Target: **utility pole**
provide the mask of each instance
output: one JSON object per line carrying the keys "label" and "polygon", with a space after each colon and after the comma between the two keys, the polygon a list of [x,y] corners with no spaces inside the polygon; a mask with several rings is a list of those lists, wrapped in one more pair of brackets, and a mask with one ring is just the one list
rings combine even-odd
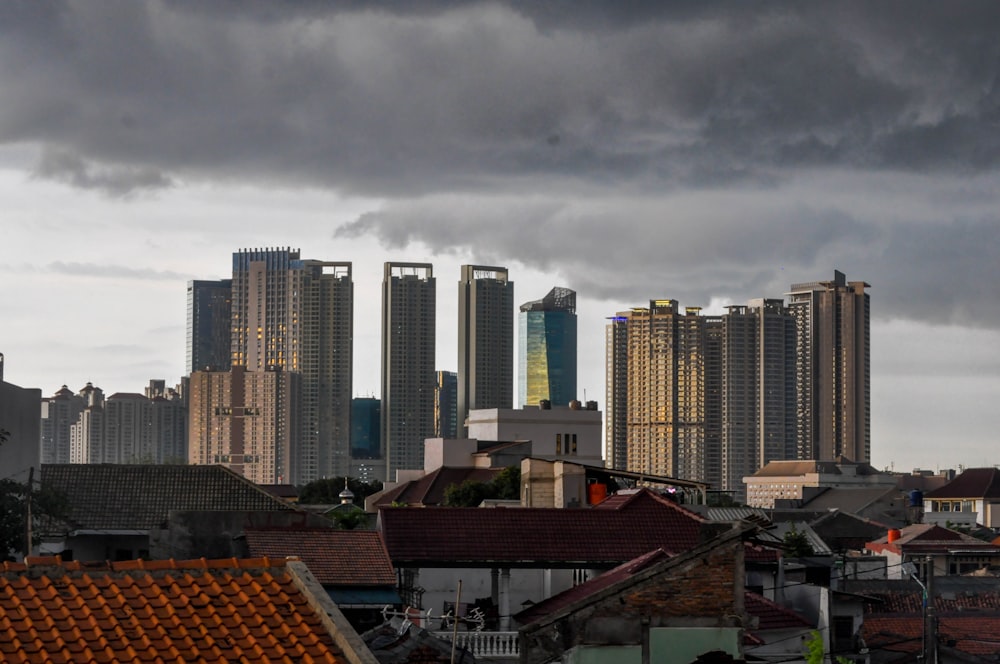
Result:
{"label": "utility pole", "polygon": [[925,640],[924,664],[937,664],[937,629],[934,605],[934,559],[929,554],[926,558],[926,594],[924,618],[925,622],[924,631],[926,635]]}
{"label": "utility pole", "polygon": [[34,466],[30,466],[29,471],[26,498],[26,510],[25,529],[26,543],[24,557],[27,558],[31,553],[33,535],[32,530],[32,510],[33,480]]}

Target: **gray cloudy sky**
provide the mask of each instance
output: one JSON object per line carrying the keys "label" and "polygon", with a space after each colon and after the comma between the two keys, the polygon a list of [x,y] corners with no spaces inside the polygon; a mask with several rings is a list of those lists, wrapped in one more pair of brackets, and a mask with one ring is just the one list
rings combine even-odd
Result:
{"label": "gray cloudy sky", "polygon": [[137,391],[152,376],[176,381],[183,370],[185,280],[227,277],[232,250],[258,246],[300,246],[305,257],[353,261],[357,293],[356,392],[374,394],[378,384],[378,290],[383,260],[431,260],[439,283],[439,367],[454,370],[457,266],[467,261],[511,267],[519,302],[539,298],[554,284],[579,291],[581,390],[603,402],[603,318],[661,296],[713,310],[754,297],[783,295],[791,283],[830,278],[835,268],[873,285],[873,463],[898,468],[997,464],[994,408],[1000,397],[1000,13],[996,2],[752,3],[555,1],[546,3],[345,2],[0,2],[0,206],[3,254],[0,276],[6,380],[52,393],[64,382],[76,389],[89,379],[109,391]]}

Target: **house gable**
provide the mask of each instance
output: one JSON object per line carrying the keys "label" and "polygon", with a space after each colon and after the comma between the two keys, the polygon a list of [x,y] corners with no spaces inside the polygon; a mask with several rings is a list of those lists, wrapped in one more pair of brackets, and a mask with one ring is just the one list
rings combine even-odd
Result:
{"label": "house gable", "polygon": [[710,632],[721,639],[730,631],[737,635],[740,626],[750,622],[744,606],[743,552],[745,528],[736,528],[718,538],[676,557],[662,561],[601,589],[519,629],[521,661],[530,664],[538,664],[560,658],[563,653],[578,647],[641,647],[649,631],[661,628],[686,628]]}

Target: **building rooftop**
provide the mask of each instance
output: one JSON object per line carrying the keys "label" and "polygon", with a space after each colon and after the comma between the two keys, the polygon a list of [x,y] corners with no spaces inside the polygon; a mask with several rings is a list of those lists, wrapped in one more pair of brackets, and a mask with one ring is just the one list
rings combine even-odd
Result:
{"label": "building rooftop", "polygon": [[149,530],[165,527],[171,511],[283,511],[296,509],[243,477],[223,466],[110,464],[42,464],[41,479],[43,486],[64,493],[70,507],[68,525],[71,530]]}
{"label": "building rooftop", "polygon": [[247,528],[245,534],[250,556],[277,559],[295,556],[304,562],[320,584],[327,586],[377,586],[381,585],[396,586],[396,575],[380,533],[374,531],[354,530],[338,530],[331,528],[277,528],[265,529]]}
{"label": "building rooftop", "polygon": [[1000,498],[1000,470],[993,468],[969,468],[943,486],[925,494],[925,498],[931,499],[954,498]]}
{"label": "building rooftop", "polygon": [[1000,547],[963,533],[934,524],[913,524],[899,530],[899,537],[892,542],[888,541],[888,534],[866,545],[867,549],[880,553],[888,550],[900,555],[905,547],[907,553],[942,553],[961,550],[966,551],[971,550],[988,554],[1000,554]]}
{"label": "building rooftop", "polygon": [[441,467],[426,474],[418,479],[404,482],[397,486],[386,490],[376,495],[369,503],[371,509],[390,506],[394,503],[411,506],[438,506],[444,503],[446,489],[452,485],[459,485],[466,481],[490,482],[505,468]]}
{"label": "building rooftop", "polygon": [[[882,474],[869,464],[862,462],[855,462],[842,456],[839,460],[829,461],[805,460],[783,460],[771,461],[754,473],[751,477],[755,478],[774,477],[796,477],[811,474],[850,475],[864,476]],[[851,467],[852,473],[845,472],[845,467]]]}
{"label": "building rooftop", "polygon": [[265,559],[242,560],[134,561],[95,565],[67,562],[54,558],[29,558],[27,563],[3,563],[0,572],[0,660],[36,664],[62,662],[167,662],[304,661],[336,663],[360,660],[348,656],[338,642],[339,637],[359,639],[345,622],[333,631],[327,626],[338,622],[317,610],[312,593],[301,588],[290,563]]}
{"label": "building rooftop", "polygon": [[660,547],[671,554],[686,551],[698,545],[702,539],[703,526],[711,526],[703,518],[666,499],[644,489],[615,507],[597,508],[436,508],[432,509],[382,508],[379,514],[379,524],[391,558],[396,565],[415,564],[426,566],[467,563],[473,566],[502,562],[512,566],[536,567],[543,564],[568,565],[591,563],[599,566],[620,564]]}

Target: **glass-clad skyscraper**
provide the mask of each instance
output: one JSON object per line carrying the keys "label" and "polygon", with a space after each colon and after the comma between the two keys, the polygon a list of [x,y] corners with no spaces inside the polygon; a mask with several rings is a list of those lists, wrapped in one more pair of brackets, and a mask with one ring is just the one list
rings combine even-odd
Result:
{"label": "glass-clad skyscraper", "polygon": [[564,406],[577,397],[577,337],[576,292],[567,288],[555,287],[542,299],[526,303],[520,307],[519,324],[519,406],[536,405],[541,401],[548,401],[552,404]]}

